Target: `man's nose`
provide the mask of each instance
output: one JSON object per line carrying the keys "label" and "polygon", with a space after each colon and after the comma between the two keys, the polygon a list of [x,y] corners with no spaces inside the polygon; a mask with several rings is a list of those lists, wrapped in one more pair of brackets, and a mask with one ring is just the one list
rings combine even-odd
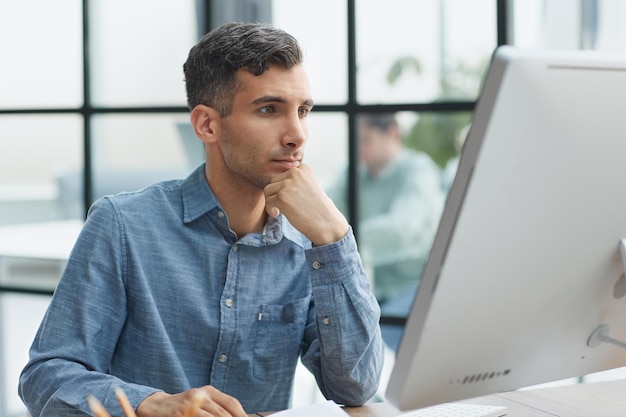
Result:
{"label": "man's nose", "polygon": [[297,115],[289,117],[286,123],[285,132],[283,136],[283,145],[292,149],[296,150],[302,147],[306,141],[308,132],[306,119],[300,117],[296,114]]}

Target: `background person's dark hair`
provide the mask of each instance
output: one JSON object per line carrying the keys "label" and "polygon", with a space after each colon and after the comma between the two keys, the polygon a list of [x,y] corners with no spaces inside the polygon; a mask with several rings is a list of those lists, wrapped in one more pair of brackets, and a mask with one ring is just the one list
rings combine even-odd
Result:
{"label": "background person's dark hair", "polygon": [[244,69],[255,75],[260,75],[272,65],[290,68],[303,62],[302,49],[295,38],[284,31],[267,24],[253,23],[228,23],[217,28],[204,35],[190,51],[187,60],[183,66],[188,105],[191,110],[200,103],[215,108],[223,117],[230,113],[233,96],[237,88],[235,75],[239,69]]}
{"label": "background person's dark hair", "polygon": [[384,132],[388,130],[390,127],[397,126],[397,121],[394,113],[368,113],[360,115],[358,119],[361,124],[367,126],[372,127]]}

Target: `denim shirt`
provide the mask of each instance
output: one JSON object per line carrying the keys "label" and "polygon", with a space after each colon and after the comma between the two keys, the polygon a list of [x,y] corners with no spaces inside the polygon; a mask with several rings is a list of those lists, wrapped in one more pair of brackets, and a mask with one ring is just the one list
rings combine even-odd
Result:
{"label": "denim shirt", "polygon": [[239,399],[247,413],[289,408],[298,357],[315,376],[323,395],[345,405],[361,405],[377,391],[382,365],[382,345],[378,323],[380,312],[361,264],[352,230],[340,241],[316,248],[282,216],[268,219],[263,231],[238,238],[229,227],[228,218],[208,186],[202,165],[185,180],[165,181],[135,192],[105,197],[93,205],[30,350],[30,359],[20,378],[19,393],[32,416],[91,415],[85,399],[90,393],[100,400],[112,415],[123,415],[113,391],[117,385],[125,391],[134,407],[157,390],[174,393],[209,384]]}

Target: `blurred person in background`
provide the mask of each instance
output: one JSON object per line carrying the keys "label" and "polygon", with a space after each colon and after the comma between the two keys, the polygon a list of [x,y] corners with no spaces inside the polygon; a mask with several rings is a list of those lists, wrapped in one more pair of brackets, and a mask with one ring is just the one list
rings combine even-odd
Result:
{"label": "blurred person in background", "polygon": [[[381,306],[383,315],[406,316],[420,279],[422,270],[429,254],[443,208],[445,193],[441,186],[441,170],[426,153],[415,151],[404,146],[401,131],[395,114],[385,113],[372,113],[359,116],[358,121],[359,154],[360,160],[358,179],[358,210],[359,216],[358,235],[359,247],[366,267],[373,272],[374,292]],[[343,175],[341,180],[329,189],[329,194],[343,214],[348,215],[347,194],[347,175]],[[394,349],[399,335],[388,335],[383,327],[383,338]]]}

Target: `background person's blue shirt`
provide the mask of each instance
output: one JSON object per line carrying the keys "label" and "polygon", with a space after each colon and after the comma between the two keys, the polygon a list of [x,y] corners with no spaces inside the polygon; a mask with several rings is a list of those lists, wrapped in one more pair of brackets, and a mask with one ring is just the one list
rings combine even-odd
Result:
{"label": "background person's blue shirt", "polygon": [[229,227],[227,218],[206,182],[203,165],[186,179],[164,182],[136,192],[101,199],[93,205],[32,346],[29,361],[20,378],[20,394],[32,416],[89,415],[85,397],[92,393],[113,413],[121,412],[113,388],[120,385],[135,407],[156,389],[174,393],[209,384],[239,399],[248,413],[288,408],[291,402],[294,371],[300,354],[306,367],[314,373],[323,394],[339,403],[360,405],[376,393],[382,365],[382,346],[378,324],[379,310],[358,256],[352,231],[335,244],[315,247],[282,216],[269,219],[263,231],[237,239]]}

